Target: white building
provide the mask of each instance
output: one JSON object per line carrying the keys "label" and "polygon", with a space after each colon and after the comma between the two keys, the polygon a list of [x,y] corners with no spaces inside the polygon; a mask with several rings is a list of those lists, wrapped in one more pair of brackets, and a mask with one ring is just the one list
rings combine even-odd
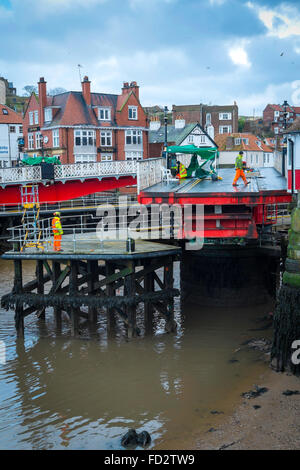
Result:
{"label": "white building", "polygon": [[[4,167],[15,166],[19,158],[18,139],[23,137],[23,123],[22,116],[7,106],[0,103],[0,167]],[[22,158],[22,155],[19,156]]]}
{"label": "white building", "polygon": [[287,147],[287,169],[288,189],[291,193],[293,187],[293,192],[300,191],[300,117],[298,117],[292,126],[286,130],[285,134]]}
{"label": "white building", "polygon": [[262,167],[274,167],[274,150],[266,144],[261,138],[249,133],[237,133],[233,134],[220,134],[214,137],[219,148],[220,156],[219,164],[224,167],[229,166],[234,166],[236,157],[241,149],[243,152],[243,158],[246,162],[248,167],[253,167],[257,168]]}

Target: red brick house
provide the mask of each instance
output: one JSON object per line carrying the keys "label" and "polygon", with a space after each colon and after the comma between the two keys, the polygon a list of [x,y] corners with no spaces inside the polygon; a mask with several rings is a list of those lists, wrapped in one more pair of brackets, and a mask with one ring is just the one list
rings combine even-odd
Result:
{"label": "red brick house", "polygon": [[[284,114],[285,110],[283,106],[274,104],[268,104],[263,112],[263,122],[265,125],[269,125],[275,135],[283,133],[284,129]],[[287,127],[293,124],[296,119],[300,116],[300,107],[289,106],[285,109],[287,113],[286,120]]]}
{"label": "red brick house", "polygon": [[207,127],[211,125],[214,127],[214,134],[226,134],[234,132],[238,132],[238,107],[235,101],[233,105],[216,106],[212,106],[200,104],[196,105],[179,105],[181,106],[172,105],[173,125],[180,115],[184,119],[187,124],[197,122],[205,129]]}
{"label": "red brick house", "polygon": [[91,93],[91,85],[88,77],[84,77],[81,92],[72,91],[52,96],[47,96],[46,82],[42,77],[38,84],[38,96],[32,93],[24,115],[25,152],[31,156],[59,156],[61,163],[68,163],[143,159],[148,157],[148,132],[146,115],[139,101],[139,88],[136,82],[124,83],[121,95],[97,93]]}

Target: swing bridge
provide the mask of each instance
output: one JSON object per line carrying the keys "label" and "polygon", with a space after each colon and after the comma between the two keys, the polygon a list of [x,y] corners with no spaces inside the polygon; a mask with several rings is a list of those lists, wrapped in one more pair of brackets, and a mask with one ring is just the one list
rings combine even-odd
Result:
{"label": "swing bridge", "polygon": [[[137,305],[143,305],[145,331],[152,328],[154,311],[163,317],[167,331],[171,332],[177,328],[174,319],[174,298],[180,294],[174,287],[173,265],[181,256],[180,240],[201,239],[206,243],[233,243],[237,240],[249,243],[260,243],[264,236],[272,235],[273,228],[278,222],[278,217],[291,201],[291,196],[287,190],[286,179],[273,168],[260,168],[246,174],[251,184],[232,187],[234,170],[230,169],[218,169],[216,160],[207,155],[204,164],[180,148],[181,153],[176,156],[186,167],[189,178],[178,180],[165,165],[165,159],[160,158],[135,162],[116,162],[68,165],[55,166],[53,181],[42,181],[42,169],[33,168],[3,169],[1,175],[0,203],[10,206],[20,204],[24,207],[23,222],[20,226],[10,228],[12,249],[4,254],[2,258],[14,261],[15,276],[12,292],[2,297],[1,304],[3,308],[15,310],[16,329],[19,336],[24,336],[24,319],[34,312],[39,319],[45,319],[46,309],[52,308],[57,326],[61,327],[63,311],[67,315],[72,335],[77,335],[83,320],[95,324],[101,311],[106,311],[107,327],[109,331],[117,316],[123,321],[129,338],[138,335],[137,320]],[[142,213],[138,232],[147,234],[133,243],[130,229],[131,217],[122,219],[122,206],[116,202],[117,215],[110,227],[111,233],[106,228],[102,216],[86,213],[61,218],[64,232],[61,252],[54,252],[50,219],[38,217],[44,204],[55,204],[128,185],[137,185],[137,202],[143,207],[193,207],[189,213],[187,226],[182,231],[182,215],[173,216],[167,223],[162,218],[160,209],[149,226],[149,213]],[[35,261],[36,265],[35,277],[29,282],[23,283],[23,266],[27,260]],[[198,219],[197,205],[202,207],[203,225],[198,233]],[[116,228],[120,236],[115,239],[111,236]],[[137,203],[133,200],[130,205],[133,209]],[[205,168],[205,163],[209,163],[209,169]],[[105,205],[99,206],[105,211]]]}

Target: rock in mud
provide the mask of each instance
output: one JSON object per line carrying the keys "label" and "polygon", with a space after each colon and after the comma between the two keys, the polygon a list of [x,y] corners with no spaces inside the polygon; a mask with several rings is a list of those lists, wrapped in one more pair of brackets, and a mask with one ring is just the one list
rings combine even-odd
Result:
{"label": "rock in mud", "polygon": [[263,338],[259,338],[261,339],[252,339],[244,343],[244,345],[246,345],[251,349],[258,350],[265,353],[270,352],[271,348],[271,341],[267,339]]}
{"label": "rock in mud", "polygon": [[282,393],[282,394],[286,396],[299,395],[300,395],[300,391],[298,390],[295,391],[287,390]]}
{"label": "rock in mud", "polygon": [[222,411],[212,410],[210,413],[214,415],[224,414],[224,412]]}
{"label": "rock in mud", "polygon": [[124,447],[135,447],[139,445],[143,447],[147,447],[151,442],[151,438],[150,434],[146,431],[142,431],[141,433],[137,433],[135,429],[129,429],[126,434],[122,437],[121,441],[121,445]]}
{"label": "rock in mud", "polygon": [[242,393],[241,396],[248,399],[255,398],[256,398],[267,392],[269,389],[265,387],[258,387],[256,384],[255,386],[255,390],[251,390],[247,392]]}

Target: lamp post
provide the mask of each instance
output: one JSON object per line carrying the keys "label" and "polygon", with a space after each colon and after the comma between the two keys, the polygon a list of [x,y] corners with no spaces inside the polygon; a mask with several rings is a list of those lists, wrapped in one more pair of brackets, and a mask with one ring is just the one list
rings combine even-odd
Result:
{"label": "lamp post", "polygon": [[166,165],[168,169],[168,157],[167,152],[168,142],[167,131],[168,117],[167,112],[168,114],[168,108],[166,105],[164,108],[164,154],[166,161]]}
{"label": "lamp post", "polygon": [[[287,126],[287,113],[288,115],[287,109],[289,106],[289,105],[286,99],[282,105],[283,111],[283,123],[284,131],[286,130]],[[284,143],[282,151],[282,173],[284,177],[285,175],[285,170],[286,166],[285,164],[287,152],[287,146],[285,142]]]}

